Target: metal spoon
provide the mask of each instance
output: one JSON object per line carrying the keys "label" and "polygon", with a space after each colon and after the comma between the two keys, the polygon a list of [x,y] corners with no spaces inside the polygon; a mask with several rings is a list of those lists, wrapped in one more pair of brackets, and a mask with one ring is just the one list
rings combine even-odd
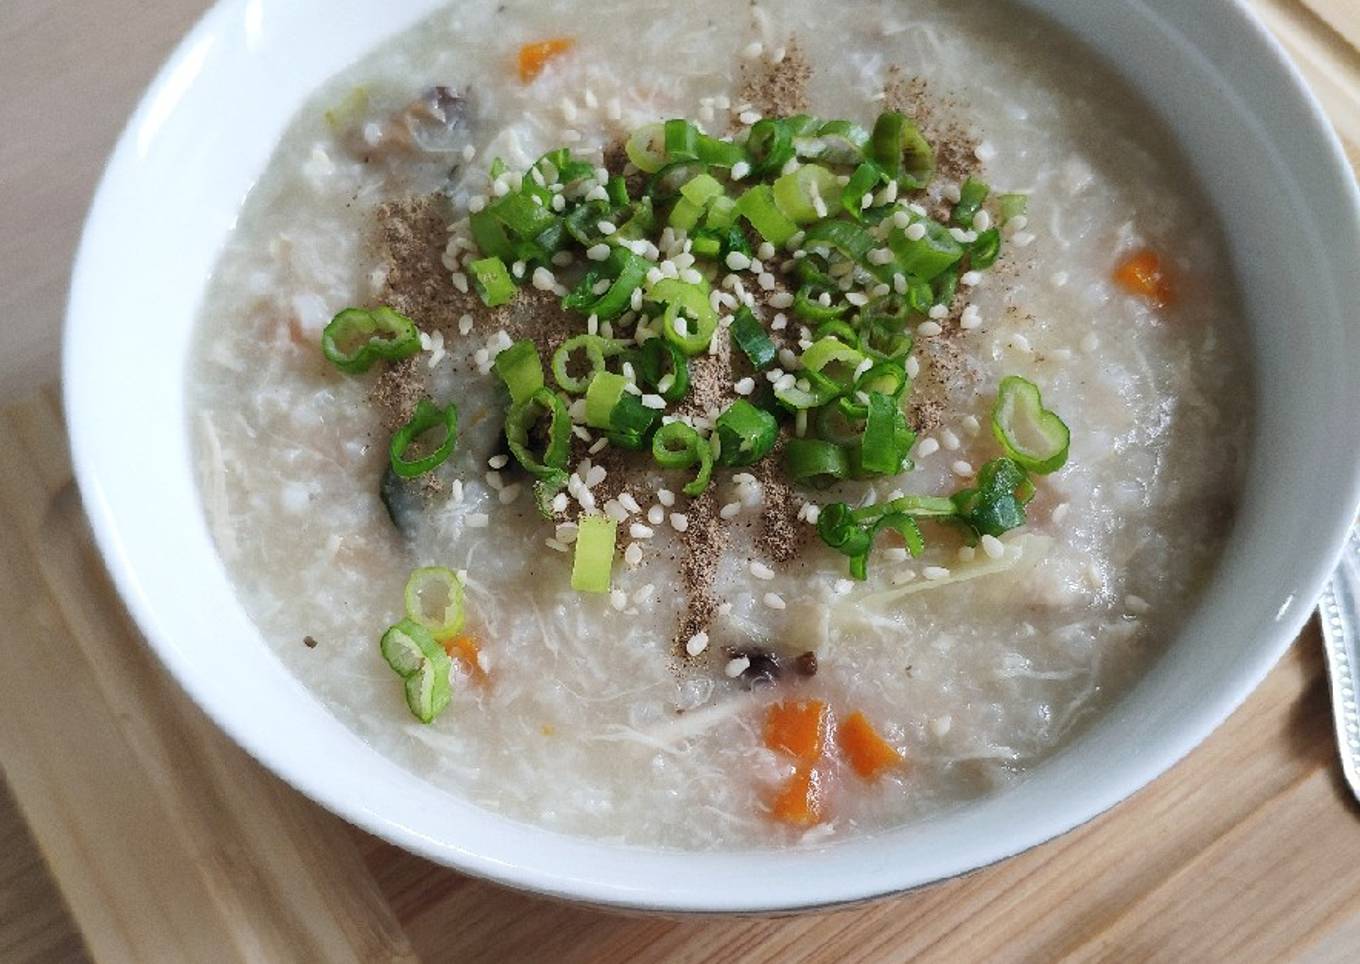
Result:
{"label": "metal spoon", "polygon": [[1319,607],[1326,653],[1334,717],[1344,775],[1354,795],[1360,800],[1360,666],[1360,525],[1349,534],[1338,568],[1320,598]]}

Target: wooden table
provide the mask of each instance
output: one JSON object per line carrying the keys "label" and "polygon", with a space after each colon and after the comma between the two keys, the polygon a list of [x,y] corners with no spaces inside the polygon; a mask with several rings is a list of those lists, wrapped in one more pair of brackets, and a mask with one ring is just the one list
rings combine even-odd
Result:
{"label": "wooden table", "polygon": [[[776,920],[671,921],[605,914],[511,893],[411,857],[342,823],[270,776],[217,731],[165,676],[128,621],[88,541],[71,481],[55,390],[49,387],[0,411],[0,622],[5,660],[0,672],[0,758],[9,791],[0,790],[0,960],[375,960],[411,958],[487,961],[976,960],[1360,960],[1360,811],[1344,793],[1336,763],[1316,627],[1310,627],[1259,690],[1212,738],[1168,774],[1121,806],[1070,835],[988,870],[867,909]],[[8,0],[0,10],[0,129],[27,133],[0,143],[0,318],[36,313],[56,324],[75,229],[102,157],[137,89],[203,1],[64,3]],[[1360,161],[1360,4],[1355,0],[1252,0],[1301,65]],[[33,386],[51,369],[51,348],[40,346],[25,363]]]}

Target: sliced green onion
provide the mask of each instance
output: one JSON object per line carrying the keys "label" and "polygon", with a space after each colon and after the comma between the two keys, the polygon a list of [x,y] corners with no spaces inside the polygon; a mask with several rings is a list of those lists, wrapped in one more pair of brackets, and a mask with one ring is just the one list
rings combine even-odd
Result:
{"label": "sliced green onion", "polygon": [[616,447],[639,451],[646,446],[648,436],[660,416],[659,412],[642,404],[636,395],[625,393],[617,401],[610,414],[610,427],[606,434],[611,443]]}
{"label": "sliced green onion", "polygon": [[664,277],[649,288],[645,296],[648,301],[665,306],[662,329],[663,336],[687,355],[694,356],[706,351],[717,326],[717,316],[710,303],[707,281],[695,284]]}
{"label": "sliced green onion", "polygon": [[837,302],[833,299],[831,305],[824,305],[814,295],[815,289],[807,284],[796,293],[793,310],[797,317],[815,324],[825,324],[840,319],[849,309],[849,304],[845,302]]}
{"label": "sliced green onion", "polygon": [[[439,466],[451,456],[456,446],[458,431],[458,408],[453,402],[443,409],[426,399],[421,399],[409,421],[398,429],[392,438],[389,447],[390,464],[394,473],[402,478],[413,478],[424,474]],[[434,450],[421,457],[408,460],[407,455],[410,450],[427,432],[442,430],[443,436]]]}
{"label": "sliced green onion", "polygon": [[913,121],[896,112],[885,112],[877,119],[871,138],[869,152],[871,158],[891,177],[897,180],[903,187],[913,190],[923,188],[928,185],[935,172],[935,153]]}
{"label": "sliced green onion", "polygon": [[960,186],[960,199],[954,206],[951,216],[952,223],[962,228],[968,229],[972,227],[974,219],[990,192],[990,188],[988,184],[969,175]]}
{"label": "sliced green onion", "polygon": [[862,199],[865,195],[873,192],[884,179],[884,173],[874,164],[867,161],[859,165],[851,176],[849,181],[844,187],[841,197],[843,211],[856,220],[862,220],[864,209]]}
{"label": "sliced green onion", "polygon": [[534,165],[544,176],[547,184],[559,183],[566,185],[593,175],[595,169],[590,163],[574,158],[567,147],[562,147],[544,154]]}
{"label": "sliced green onion", "polygon": [[863,522],[872,522],[888,512],[902,513],[920,517],[945,517],[954,515],[957,510],[955,502],[950,497],[915,495],[904,495],[885,503],[868,506],[855,511],[856,520]]}
{"label": "sliced green onion", "polygon": [[494,363],[494,368],[505,384],[513,404],[523,401],[544,385],[543,363],[533,342],[526,339],[518,341],[497,354]]}
{"label": "sliced green onion", "polygon": [[625,152],[630,161],[642,172],[650,174],[660,170],[666,163],[666,148],[665,125],[660,123],[646,125],[634,131],[625,142]]}
{"label": "sliced green onion", "polygon": [[[772,196],[778,210],[789,219],[798,224],[809,224],[839,210],[841,205],[842,188],[835,174],[826,168],[816,164],[806,164],[789,174],[782,175],[772,183]],[[822,202],[819,208],[816,202],[819,198]]]}
{"label": "sliced green onion", "polygon": [[815,428],[817,436],[824,440],[840,446],[850,446],[858,443],[862,437],[867,408],[863,406],[845,404],[848,400],[842,397],[837,404],[826,404],[817,409],[815,413]]}
{"label": "sliced green onion", "polygon": [[999,536],[1026,523],[1024,504],[1033,496],[1034,487],[1024,469],[1012,459],[1004,457],[988,461],[979,472],[975,486],[959,491],[952,497],[958,518],[975,534],[972,541],[981,535]]}
{"label": "sliced green onion", "polygon": [[398,360],[411,356],[420,350],[420,333],[412,320],[384,305],[370,310],[351,308],[340,312],[327,325],[322,334],[322,350],[326,358],[347,374],[357,374],[367,371],[376,360]]}
{"label": "sliced green onion", "polygon": [[1062,467],[1067,461],[1070,443],[1070,433],[1067,426],[1057,414],[1043,407],[1041,393],[1037,386],[1023,377],[1011,375],[1002,380],[992,412],[991,421],[994,434],[1008,455],[1023,468],[1041,474],[1051,473]]}
{"label": "sliced green onion", "polygon": [[784,451],[786,472],[794,482],[822,487],[847,477],[850,469],[846,451],[841,447],[822,440],[803,438],[790,438],[786,444]]}
{"label": "sliced green onion", "polygon": [[[506,418],[505,433],[511,454],[522,467],[536,478],[552,485],[565,481],[565,468],[569,454],[571,437],[571,419],[565,403],[558,394],[545,387],[540,387],[528,397],[512,406]],[[546,430],[540,434],[546,438],[542,453],[535,453],[532,448],[535,428],[545,416],[548,420]]]}
{"label": "sliced green onion", "polygon": [[1003,226],[1009,221],[1017,217],[1027,215],[1029,196],[1022,193],[1004,193],[997,196],[999,215],[999,224]]}
{"label": "sliced green onion", "polygon": [[906,514],[895,512],[889,512],[878,519],[871,532],[871,539],[883,530],[888,529],[898,532],[904,541],[905,547],[911,556],[919,557],[924,550],[924,539],[918,524],[914,518]]}
{"label": "sliced green onion", "polygon": [[[687,359],[684,353],[670,341],[664,338],[650,338],[642,345],[638,360],[639,374],[651,386],[667,401],[672,403],[680,401],[689,393],[690,379]],[[664,390],[662,386],[668,375],[670,379]]]}
{"label": "sliced green onion", "polygon": [[943,272],[934,279],[932,286],[935,303],[949,306],[954,301],[959,281],[959,272],[957,265]]}
{"label": "sliced green onion", "polygon": [[862,353],[833,337],[825,337],[816,341],[803,352],[801,358],[804,371],[821,372],[834,379],[828,366],[841,365],[852,374],[864,359]]}
{"label": "sliced green onion", "polygon": [[760,321],[756,317],[749,307],[743,305],[734,316],[730,328],[730,332],[734,340],[756,370],[762,370],[769,366],[776,356],[776,348]]}
{"label": "sliced green onion", "polygon": [[437,640],[443,640],[457,633],[464,625],[464,592],[462,583],[452,571],[443,567],[425,567],[414,570],[409,576],[404,589],[404,601],[407,617],[423,626]]}
{"label": "sliced green onion", "polygon": [[772,188],[768,185],[760,184],[749,189],[737,200],[738,211],[752,226],[764,240],[778,247],[784,245],[798,230],[798,226],[781,212],[775,204]]}
{"label": "sliced green onion", "polygon": [[449,679],[450,661],[447,654],[425,627],[408,618],[387,629],[380,641],[380,649],[384,658],[395,672],[404,679],[406,700],[410,711],[423,723],[431,723],[452,699]]}
{"label": "sliced green onion", "polygon": [[614,237],[629,240],[640,240],[650,237],[656,229],[656,218],[651,198],[644,196],[632,204],[629,210],[629,218],[619,225]]}
{"label": "sliced green onion", "polygon": [[469,266],[472,281],[475,289],[484,304],[490,307],[496,307],[512,301],[518,290],[503,260],[499,257],[493,256],[474,261]]}
{"label": "sliced green onion", "polygon": [[586,392],[586,424],[591,427],[604,430],[612,428],[611,417],[615,407],[627,391],[628,381],[621,375],[605,371],[598,371],[590,382]]}
{"label": "sliced green onion", "polygon": [[1001,233],[997,228],[992,228],[979,234],[977,238],[969,247],[969,268],[977,270],[984,270],[992,266],[998,258],[1001,248]]}
{"label": "sliced green onion", "polygon": [[929,281],[957,263],[965,253],[962,246],[955,240],[946,227],[930,219],[922,219],[916,223],[923,224],[927,232],[922,238],[914,240],[907,238],[902,229],[895,229],[889,237],[889,246],[896,255],[898,262],[897,269],[921,281]]}
{"label": "sliced green onion", "polygon": [[[705,217],[704,224],[706,228],[721,230],[734,227],[738,216],[737,203],[735,199],[724,194],[713,199],[710,203]],[[737,234],[745,245],[744,235],[738,230]]]}
{"label": "sliced green onion", "polygon": [[765,456],[773,449],[778,437],[778,425],[773,415],[743,399],[737,399],[720,414],[715,423],[715,431],[719,440],[718,463],[728,466],[749,466]]}
{"label": "sliced green onion", "polygon": [[[555,380],[562,389],[572,394],[580,394],[586,391],[595,375],[605,370],[607,358],[615,356],[621,352],[625,343],[619,340],[611,340],[597,335],[584,334],[571,337],[557,348],[551,359],[551,367]],[[573,354],[578,351],[584,351],[590,370],[580,378],[572,376],[568,370]]]}
{"label": "sliced green onion", "polygon": [[665,469],[687,469],[697,464],[699,468],[695,478],[683,487],[682,492],[694,498],[704,491],[710,482],[714,459],[711,445],[691,427],[682,422],[676,421],[662,426],[654,435],[652,441],[652,454],[658,465]]}
{"label": "sliced green onion", "polygon": [[[563,307],[588,315],[593,314],[601,321],[614,319],[628,309],[633,291],[642,285],[650,264],[644,259],[621,247],[614,247],[607,260],[589,272],[578,286],[563,299]],[[604,278],[614,279],[612,285],[601,295],[594,295],[593,287]]]}
{"label": "sliced green onion", "polygon": [[590,514],[581,516],[578,521],[579,528],[575,544],[571,584],[572,588],[579,592],[606,593],[611,589],[613,559],[615,551],[617,523],[605,515]]}
{"label": "sliced green onion", "polygon": [[825,545],[850,558],[850,570],[852,577],[861,580],[865,579],[867,559],[872,546],[872,535],[855,520],[849,506],[841,501],[823,506],[818,514],[817,531]]}
{"label": "sliced green onion", "polygon": [[856,380],[854,387],[855,392],[880,393],[894,399],[899,399],[908,391],[910,380],[906,373],[904,365],[896,361],[881,361],[873,365]]}
{"label": "sliced green onion", "polygon": [[469,216],[469,224],[473,239],[478,249],[487,259],[492,258],[506,259],[513,258],[513,248],[502,224],[491,209],[484,209]]}
{"label": "sliced green onion", "polygon": [[793,386],[775,390],[775,397],[782,405],[795,411],[814,408],[832,401],[842,394],[846,387],[816,372],[806,372]]}
{"label": "sliced green onion", "polygon": [[825,123],[817,131],[815,137],[795,137],[795,146],[800,154],[837,165],[856,165],[862,160],[864,151],[870,140],[870,134],[857,124],[847,120],[833,120]]}
{"label": "sliced green onion", "polygon": [[752,176],[760,180],[779,171],[794,157],[792,124],[786,119],[765,118],[753,125],[747,138],[746,149],[752,169]]}
{"label": "sliced green onion", "polygon": [[861,449],[860,464],[863,470],[870,473],[889,475],[897,474],[907,453],[899,448],[898,421],[902,416],[895,399],[878,392],[871,392],[868,397],[866,425]]}
{"label": "sliced green onion", "polygon": [[650,178],[646,192],[658,204],[668,203],[680,197],[681,188],[690,181],[706,171],[707,165],[697,160],[689,159],[670,162]]}
{"label": "sliced green onion", "polygon": [[[834,249],[847,259],[858,264],[862,264],[869,252],[877,246],[873,236],[863,227],[852,222],[837,220],[826,220],[818,223],[807,229],[806,236],[802,246],[808,249],[818,246],[826,246]],[[891,270],[889,266],[873,266],[875,270]]]}
{"label": "sliced green onion", "polygon": [[695,228],[703,216],[710,201],[723,193],[722,185],[708,173],[700,173],[691,179],[680,188],[680,196],[672,210],[669,222],[672,227],[689,232]]}

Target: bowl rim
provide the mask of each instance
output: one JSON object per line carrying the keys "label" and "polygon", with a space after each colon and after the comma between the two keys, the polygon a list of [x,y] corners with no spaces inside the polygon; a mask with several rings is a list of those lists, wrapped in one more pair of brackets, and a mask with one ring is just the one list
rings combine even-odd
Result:
{"label": "bowl rim", "polygon": [[[679,899],[660,888],[628,889],[588,877],[555,877],[535,866],[508,862],[489,854],[441,843],[341,795],[332,784],[314,772],[294,767],[277,748],[250,736],[227,705],[215,699],[188,658],[168,640],[125,552],[117,510],[104,496],[101,468],[86,439],[83,417],[99,399],[83,386],[72,336],[82,328],[77,295],[87,283],[88,265],[96,257],[95,226],[128,171],[138,124],[185,61],[243,0],[217,0],[191,29],[153,79],[119,139],[95,193],[76,253],[63,337],[62,390],[75,475],[95,541],[118,592],[159,661],[215,724],[273,773],[340,817],[410,852],[464,872],[531,893],[613,908],[695,914],[789,912],[840,907],[909,892],[947,877],[872,890],[841,887],[835,895],[809,901],[757,896],[737,905],[690,897]],[[1283,611],[1271,631],[1273,646],[1265,647],[1180,727],[1160,758],[1124,770],[1087,797],[1076,813],[1049,819],[1044,829],[982,862],[963,857],[950,877],[973,871],[1043,844],[1101,815],[1162,774],[1203,741],[1256,688],[1308,620],[1312,606],[1306,602]],[[1360,195],[1342,144],[1296,65],[1244,0],[1230,0],[1215,15],[1237,18],[1259,44],[1258,52],[1287,85],[1284,93],[1307,112],[1308,127],[1322,149],[1337,194],[1345,200],[1350,221],[1360,226]],[[1312,556],[1316,564],[1299,578],[1312,600],[1320,591],[1343,547],[1346,530],[1341,526]],[[1348,492],[1352,518],[1360,500],[1360,461],[1340,487]],[[692,860],[706,855],[669,852],[662,857]],[[573,838],[591,848],[599,842]]]}

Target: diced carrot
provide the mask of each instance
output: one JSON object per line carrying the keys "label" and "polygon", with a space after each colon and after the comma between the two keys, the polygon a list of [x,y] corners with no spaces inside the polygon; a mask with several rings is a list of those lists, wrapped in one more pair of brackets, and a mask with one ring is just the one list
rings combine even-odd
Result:
{"label": "diced carrot", "polygon": [[901,754],[879,734],[861,712],[856,711],[844,720],[838,731],[838,744],[852,767],[862,778],[875,779],[884,772],[905,762]]}
{"label": "diced carrot", "polygon": [[569,37],[561,37],[523,45],[518,51],[518,68],[521,79],[524,83],[529,83],[540,74],[549,61],[573,48],[575,43],[574,39]]}
{"label": "diced carrot", "polygon": [[812,764],[816,762],[822,754],[827,726],[827,707],[823,702],[816,700],[786,701],[772,705],[768,710],[764,730],[764,742],[769,749],[786,753],[800,763]]}
{"label": "diced carrot", "polygon": [[788,825],[801,828],[811,827],[823,819],[825,804],[824,790],[820,774],[808,764],[800,767],[783,785],[771,802],[771,814],[772,818]]}
{"label": "diced carrot", "polygon": [[489,676],[483,668],[479,660],[480,648],[472,635],[463,634],[441,641],[442,646],[451,658],[457,658],[462,661],[474,679],[481,685],[487,685],[491,682]]}
{"label": "diced carrot", "polygon": [[1164,307],[1170,304],[1174,297],[1174,292],[1162,265],[1161,258],[1155,250],[1145,248],[1137,251],[1118,265],[1113,274],[1114,281],[1130,293],[1146,299],[1158,307]]}

